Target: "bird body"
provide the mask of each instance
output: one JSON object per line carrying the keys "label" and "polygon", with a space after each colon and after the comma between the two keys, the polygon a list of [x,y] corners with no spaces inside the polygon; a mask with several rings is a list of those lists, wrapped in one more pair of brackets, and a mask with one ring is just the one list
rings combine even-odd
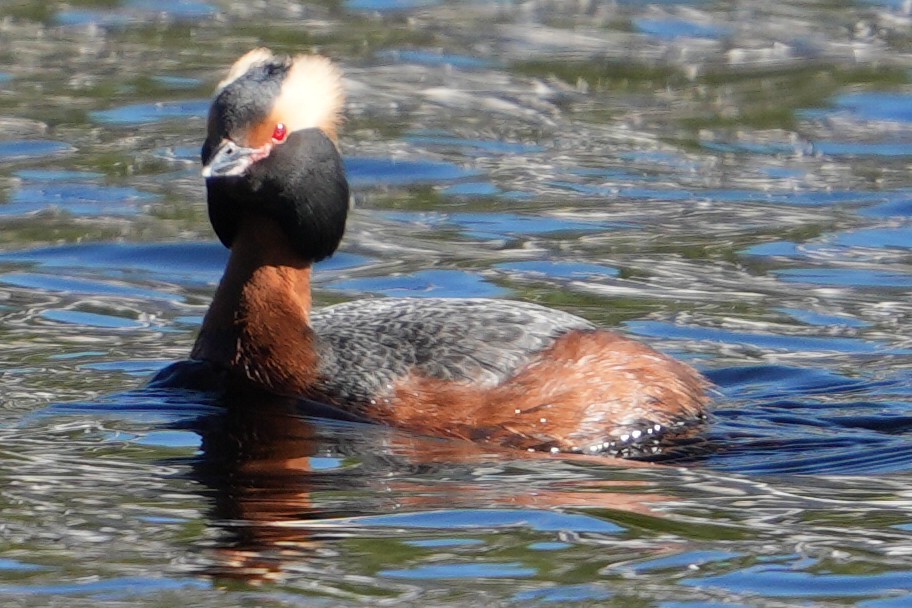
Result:
{"label": "bird body", "polygon": [[208,135],[202,151],[210,219],[219,238],[232,252],[190,357],[275,394],[316,400],[366,419],[422,433],[482,441],[519,448],[551,451],[624,453],[628,446],[651,445],[704,417],[707,383],[694,369],[644,345],[575,316],[531,303],[481,299],[366,299],[312,311],[310,290],[313,263],[332,254],[342,238],[349,204],[348,186],[336,139],[343,103],[341,76],[334,66],[322,57],[279,58],[262,48],[240,58],[219,85],[209,114]]}

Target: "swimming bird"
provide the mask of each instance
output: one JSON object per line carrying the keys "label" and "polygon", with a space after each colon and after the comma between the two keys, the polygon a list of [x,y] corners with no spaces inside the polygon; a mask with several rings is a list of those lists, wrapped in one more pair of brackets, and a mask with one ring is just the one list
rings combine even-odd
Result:
{"label": "swimming bird", "polygon": [[334,253],[342,239],[349,207],[349,189],[337,139],[344,103],[343,81],[338,67],[322,56],[285,57],[257,48],[237,60],[217,87],[208,117],[208,132],[201,152],[209,216],[218,239],[231,251],[225,270],[190,356],[224,371],[228,376],[275,394],[319,402],[368,420],[423,434],[459,438],[530,450],[622,454],[644,446],[653,450],[664,440],[703,418],[708,404],[706,380],[690,366],[631,339],[568,313],[525,302],[474,298],[378,298],[358,300],[314,310],[311,301],[312,265]]}

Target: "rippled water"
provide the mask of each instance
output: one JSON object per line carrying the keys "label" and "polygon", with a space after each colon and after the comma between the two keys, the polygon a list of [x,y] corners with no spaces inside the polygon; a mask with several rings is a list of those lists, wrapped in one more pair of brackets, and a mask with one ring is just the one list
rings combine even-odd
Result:
{"label": "rippled water", "polygon": [[[17,606],[306,605],[496,605],[717,606],[854,605],[883,608],[912,604],[912,305],[912,165],[912,9],[907,1],[809,2],[437,2],[433,0],[349,0],[341,3],[79,0],[66,3],[25,1],[0,5],[0,10],[0,322],[0,604]],[[185,357],[227,256],[208,228],[197,162],[209,92],[235,56],[259,43],[287,52],[319,50],[343,64],[350,101],[342,140],[357,204],[342,252],[318,268],[318,303],[382,295],[506,297],[546,303],[623,330],[699,366],[717,385],[716,406],[707,433],[657,467],[599,459],[535,457],[408,435],[382,428],[299,417],[282,401],[264,402],[255,411],[218,408],[202,393],[142,389],[145,379],[169,362]]]}

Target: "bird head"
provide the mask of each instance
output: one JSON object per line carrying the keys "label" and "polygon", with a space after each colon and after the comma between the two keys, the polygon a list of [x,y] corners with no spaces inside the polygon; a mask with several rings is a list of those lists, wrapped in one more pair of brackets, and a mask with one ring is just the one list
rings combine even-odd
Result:
{"label": "bird head", "polygon": [[209,215],[213,226],[222,243],[230,247],[243,222],[252,214],[262,214],[277,221],[299,253],[315,261],[332,255],[342,237],[349,203],[348,185],[336,140],[344,99],[341,76],[331,61],[319,56],[278,57],[266,49],[254,49],[238,59],[218,86],[209,112],[207,137],[202,148],[203,176],[206,180]]}

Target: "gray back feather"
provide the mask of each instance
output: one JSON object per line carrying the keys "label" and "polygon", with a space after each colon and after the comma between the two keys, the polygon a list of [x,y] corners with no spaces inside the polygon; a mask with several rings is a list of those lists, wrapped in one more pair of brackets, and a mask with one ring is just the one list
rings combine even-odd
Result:
{"label": "gray back feather", "polygon": [[482,299],[431,299],[415,298],[356,300],[315,311],[311,320],[319,341],[320,356],[321,390],[342,400],[363,402],[387,393],[396,380],[411,373],[443,380],[467,381],[484,386],[495,386],[510,377],[529,362],[535,354],[551,346],[558,337],[573,329],[593,329],[592,323],[573,315],[524,302]]}

